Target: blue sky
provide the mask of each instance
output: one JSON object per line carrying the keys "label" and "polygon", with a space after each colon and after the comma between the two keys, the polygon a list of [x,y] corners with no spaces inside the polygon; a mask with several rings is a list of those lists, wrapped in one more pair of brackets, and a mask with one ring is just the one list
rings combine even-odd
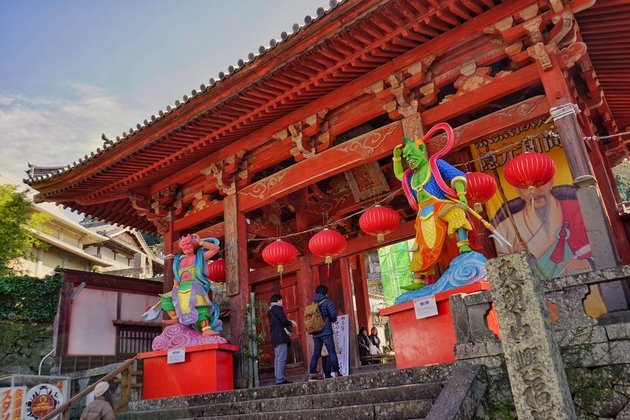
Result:
{"label": "blue sky", "polygon": [[100,1],[0,0],[0,173],[17,181],[24,179],[28,161],[43,166],[66,165],[102,146],[101,133],[113,138],[187,94],[212,78],[252,52],[256,53],[260,45],[268,46],[272,38],[279,39],[282,31],[290,32],[294,22],[303,25],[305,15],[315,16],[317,7],[329,8],[328,0],[170,0],[118,0]]}

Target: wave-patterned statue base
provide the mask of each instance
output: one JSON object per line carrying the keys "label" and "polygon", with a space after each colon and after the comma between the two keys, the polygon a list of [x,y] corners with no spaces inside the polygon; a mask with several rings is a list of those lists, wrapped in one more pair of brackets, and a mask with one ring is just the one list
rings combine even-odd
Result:
{"label": "wave-patterned statue base", "polygon": [[152,343],[152,350],[154,351],[198,345],[204,344],[223,343],[227,343],[226,339],[218,335],[208,336],[204,336],[202,333],[187,326],[178,323],[172,325],[166,326],[163,331],[159,336],[155,337]]}
{"label": "wave-patterned statue base", "polygon": [[420,288],[420,289],[404,293],[396,298],[395,304],[403,303],[418,298],[424,297],[441,292],[454,289],[474,282],[486,279],[486,272],[485,263],[487,260],[482,254],[474,251],[459,255],[452,260],[448,268],[436,283]]}

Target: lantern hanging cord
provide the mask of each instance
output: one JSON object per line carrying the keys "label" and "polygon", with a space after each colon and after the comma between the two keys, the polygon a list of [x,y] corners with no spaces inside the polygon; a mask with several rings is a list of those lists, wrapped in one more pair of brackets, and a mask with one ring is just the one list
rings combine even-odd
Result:
{"label": "lantern hanging cord", "polygon": [[[298,236],[309,233],[321,230],[335,225],[339,223],[349,219],[366,211],[368,209],[361,209],[342,218],[331,222],[326,224],[322,226],[318,226],[302,231],[274,237],[268,237],[254,238],[248,239],[248,242],[265,241],[270,241],[292,237]],[[386,196],[380,200],[377,200],[374,205],[380,205],[381,202],[385,202],[394,197],[398,195],[402,192],[402,188],[399,188]],[[367,208],[374,207],[372,206]]]}
{"label": "lantern hanging cord", "polygon": [[617,137],[629,136],[630,135],[630,131],[624,131],[626,132],[621,132],[616,134],[604,136],[598,136],[596,135],[584,137],[584,140],[589,141],[596,141],[609,139]]}

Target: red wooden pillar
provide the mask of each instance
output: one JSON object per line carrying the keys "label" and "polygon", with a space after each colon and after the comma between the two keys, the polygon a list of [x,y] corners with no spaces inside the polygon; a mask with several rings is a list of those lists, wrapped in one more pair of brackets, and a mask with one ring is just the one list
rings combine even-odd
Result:
{"label": "red wooden pillar", "polygon": [[[356,336],[358,331],[356,327],[357,323],[361,316],[365,317],[365,313],[357,299],[356,313],[354,309],[354,302],[352,290],[354,285],[356,297],[356,287],[358,283],[362,283],[361,279],[356,279],[354,275],[356,274],[356,256],[340,259],[341,278],[341,282],[343,290],[343,296],[345,311],[349,316],[349,349],[356,349]],[[358,351],[349,351],[349,366],[356,366],[360,364],[357,359]]]}
{"label": "red wooden pillar", "polygon": [[[305,331],[303,323],[304,315],[304,308],[311,303],[316,285],[313,276],[313,272],[311,265],[310,253],[308,249],[308,238],[302,238],[299,244],[295,245],[299,247],[300,256],[299,261],[299,270],[297,274],[298,300],[299,311],[298,328],[300,335],[300,339],[305,370],[309,368],[308,367],[313,350],[313,341]],[[306,216],[306,203],[308,203],[308,197],[306,188],[299,191],[299,206],[296,212],[296,231],[303,231],[309,228]]]}
{"label": "red wooden pillar", "polygon": [[[163,249],[164,255],[172,255],[174,252],[175,244],[178,239],[179,233],[174,231],[174,224],[172,220],[168,222],[168,227],[167,232],[163,236]],[[165,293],[171,291],[173,284],[174,279],[173,266],[173,259],[169,258],[164,260],[164,271],[163,292]]]}
{"label": "red wooden pillar", "polygon": [[356,323],[353,323],[353,326],[357,326],[356,332],[358,333],[358,327],[364,326],[369,329],[371,326],[371,311],[369,299],[367,280],[367,274],[365,268],[364,254],[362,253],[353,258],[351,265],[352,275],[352,280],[354,288],[354,293],[356,301]]}
{"label": "red wooden pillar", "polygon": [[236,371],[235,385],[239,388],[247,387],[247,380],[249,372],[247,361],[243,354],[243,350],[247,345],[248,339],[245,318],[249,295],[247,249],[246,226],[245,215],[238,208],[237,194],[232,194],[224,198],[225,244],[226,276],[226,289],[230,304],[230,328],[225,334],[231,343],[240,345],[240,353],[236,355]]}

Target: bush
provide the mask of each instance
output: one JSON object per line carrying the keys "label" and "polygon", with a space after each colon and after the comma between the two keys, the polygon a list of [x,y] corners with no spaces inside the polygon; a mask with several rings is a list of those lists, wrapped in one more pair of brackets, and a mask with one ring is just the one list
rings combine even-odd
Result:
{"label": "bush", "polygon": [[0,276],[0,320],[7,320],[17,322],[26,322],[46,324],[51,324],[56,316],[60,289],[63,282],[63,277],[61,273],[56,271],[53,275],[47,276],[43,279],[27,276]]}

